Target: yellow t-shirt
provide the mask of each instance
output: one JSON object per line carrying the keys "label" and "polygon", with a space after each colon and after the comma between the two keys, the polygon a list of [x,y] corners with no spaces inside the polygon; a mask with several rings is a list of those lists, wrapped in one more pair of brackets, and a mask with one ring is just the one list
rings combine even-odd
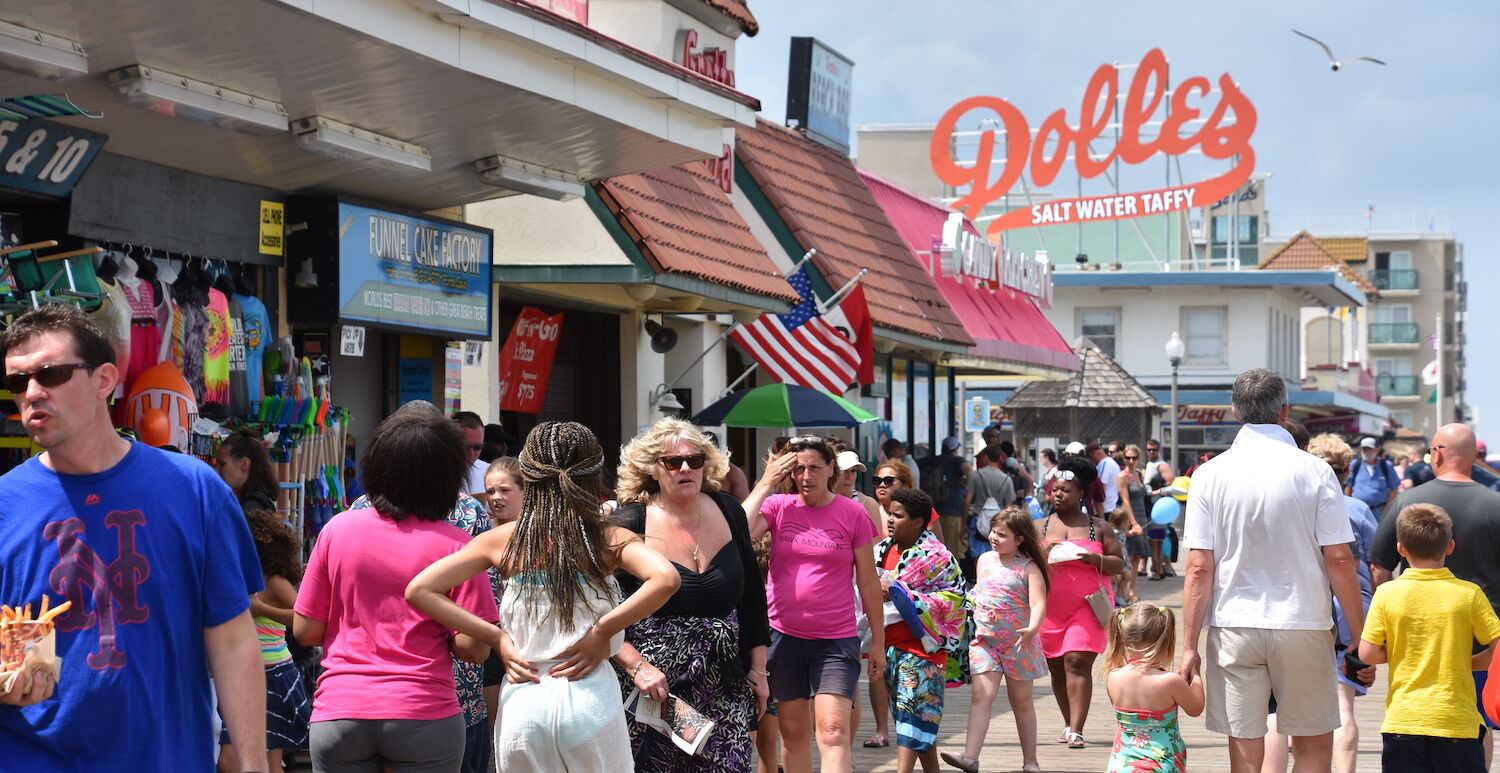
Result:
{"label": "yellow t-shirt", "polygon": [[1449,569],[1412,569],[1376,589],[1363,631],[1363,640],[1386,647],[1389,663],[1386,711],[1380,732],[1451,738],[1478,738],[1482,721],[1477,710],[1471,663],[1473,641],[1486,645],[1500,637],[1500,623],[1482,590],[1473,583],[1457,579]]}

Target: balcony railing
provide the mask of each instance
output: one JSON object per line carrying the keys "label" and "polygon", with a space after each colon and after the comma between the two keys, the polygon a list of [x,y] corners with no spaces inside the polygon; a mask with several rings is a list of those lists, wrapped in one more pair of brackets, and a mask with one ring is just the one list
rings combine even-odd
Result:
{"label": "balcony railing", "polygon": [[1415,344],[1419,342],[1419,332],[1417,323],[1373,323],[1369,326],[1370,344]]}
{"label": "balcony railing", "polygon": [[1418,376],[1402,375],[1376,375],[1377,390],[1381,396],[1414,396],[1418,395],[1419,380]]}
{"label": "balcony railing", "polygon": [[1370,279],[1377,289],[1382,291],[1397,290],[1419,290],[1418,271],[1415,269],[1379,269],[1370,272]]}

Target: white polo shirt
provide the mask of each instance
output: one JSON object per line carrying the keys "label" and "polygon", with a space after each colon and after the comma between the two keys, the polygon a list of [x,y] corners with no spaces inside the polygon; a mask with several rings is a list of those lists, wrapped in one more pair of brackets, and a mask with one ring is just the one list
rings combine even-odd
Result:
{"label": "white polo shirt", "polygon": [[1187,504],[1183,548],[1213,550],[1215,562],[1208,626],[1272,629],[1315,630],[1332,626],[1331,591],[1320,547],[1350,542],[1354,540],[1339,482],[1328,463],[1297,448],[1290,434],[1279,426],[1246,424],[1240,429],[1231,448],[1198,468],[1193,477]]}

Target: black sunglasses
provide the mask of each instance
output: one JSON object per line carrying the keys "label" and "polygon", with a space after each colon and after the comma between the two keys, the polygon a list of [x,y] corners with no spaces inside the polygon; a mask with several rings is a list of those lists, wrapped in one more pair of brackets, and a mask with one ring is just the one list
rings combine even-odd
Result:
{"label": "black sunglasses", "polygon": [[897,476],[886,476],[884,477],[872,477],[872,480],[876,486],[886,486],[888,487],[895,486],[899,479]]}
{"label": "black sunglasses", "polygon": [[33,373],[12,373],[6,374],[0,384],[14,395],[23,394],[28,389],[30,380],[34,379],[45,388],[52,388],[62,385],[71,379],[74,371],[80,369],[94,370],[99,365],[91,363],[73,363],[44,367]]}
{"label": "black sunglasses", "polygon": [[1136,455],[1126,455],[1124,458],[1127,460],[1138,460],[1140,456]]}
{"label": "black sunglasses", "polygon": [[706,463],[706,454],[701,453],[687,456],[677,455],[659,457],[659,461],[662,465],[671,470],[679,470],[684,462],[689,468],[694,470],[701,469]]}

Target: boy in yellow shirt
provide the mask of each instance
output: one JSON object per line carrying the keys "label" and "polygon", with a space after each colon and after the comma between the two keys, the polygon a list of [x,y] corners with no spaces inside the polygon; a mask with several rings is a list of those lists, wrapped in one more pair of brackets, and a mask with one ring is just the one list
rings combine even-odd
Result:
{"label": "boy in yellow shirt", "polygon": [[[1472,671],[1488,668],[1492,642],[1500,635],[1500,622],[1478,585],[1458,579],[1443,564],[1453,547],[1451,519],[1441,507],[1419,503],[1404,508],[1396,518],[1397,550],[1410,566],[1399,578],[1377,587],[1366,618],[1358,655],[1367,664],[1390,663],[1386,712],[1381,728],[1383,738],[1382,767],[1387,773],[1429,771],[1448,773],[1482,773],[1485,768],[1482,741],[1485,726],[1477,711]],[[1471,654],[1475,640],[1486,648],[1478,655]]]}

